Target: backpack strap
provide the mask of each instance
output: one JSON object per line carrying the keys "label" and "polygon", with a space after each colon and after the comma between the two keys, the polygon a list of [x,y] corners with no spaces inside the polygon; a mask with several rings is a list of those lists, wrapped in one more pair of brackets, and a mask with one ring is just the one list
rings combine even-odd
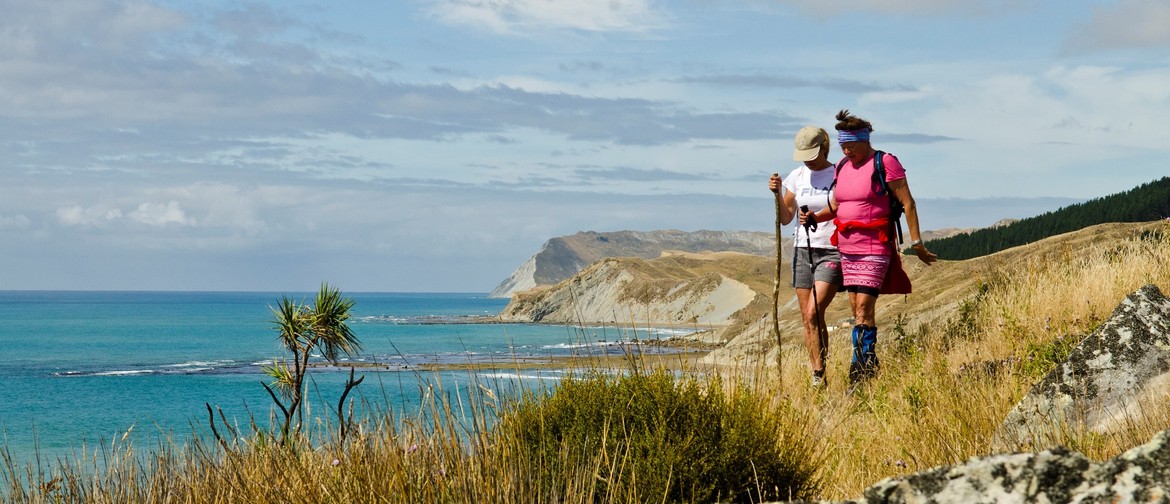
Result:
{"label": "backpack strap", "polygon": [[841,170],[843,166],[848,160],[848,158],[842,158],[837,164],[835,168],[834,178],[826,193],[827,204],[826,205],[832,212],[836,213],[836,208],[833,208],[831,194],[836,185]]}
{"label": "backpack strap", "polygon": [[886,173],[884,167],[884,158],[885,152],[879,150],[875,151],[874,160],[874,174],[873,176],[879,184],[880,188],[876,193],[880,195],[887,195],[890,193],[886,177]]}
{"label": "backpack strap", "polygon": [[848,160],[848,158],[842,158],[836,165],[835,170],[834,179],[829,188],[831,191],[835,186],[841,170],[843,166]]}
{"label": "backpack strap", "polygon": [[902,227],[901,226],[901,217],[904,210],[900,202],[890,191],[886,177],[886,172],[884,168],[884,158],[885,152],[879,150],[875,152],[874,165],[874,177],[877,178],[880,186],[879,195],[885,195],[889,198],[891,213],[891,236],[896,234],[899,244],[904,243]]}

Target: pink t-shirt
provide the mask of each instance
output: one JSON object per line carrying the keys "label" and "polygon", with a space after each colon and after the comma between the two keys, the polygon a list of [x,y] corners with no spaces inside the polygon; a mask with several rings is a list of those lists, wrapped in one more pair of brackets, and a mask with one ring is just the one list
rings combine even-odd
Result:
{"label": "pink t-shirt", "polygon": [[[874,179],[873,156],[858,168],[850,162],[845,160],[838,175],[834,193],[837,204],[837,219],[843,223],[848,221],[869,222],[881,218],[888,218],[890,214],[889,199],[892,195],[878,195],[881,187]],[[887,254],[890,249],[890,243],[880,241],[878,229],[851,229],[839,231],[838,248],[842,254]],[[886,153],[883,158],[883,166],[885,170],[887,182],[906,178],[905,170],[895,156]],[[889,240],[896,240],[896,236],[890,236]]]}

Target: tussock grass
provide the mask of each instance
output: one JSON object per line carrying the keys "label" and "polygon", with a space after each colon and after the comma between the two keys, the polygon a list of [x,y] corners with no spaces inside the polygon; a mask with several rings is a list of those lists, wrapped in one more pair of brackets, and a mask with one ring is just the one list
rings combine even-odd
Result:
{"label": "tussock grass", "polygon": [[[636,502],[657,501],[680,502],[751,502],[767,499],[814,496],[817,487],[813,444],[792,428],[803,415],[770,405],[741,384],[725,388],[718,375],[708,378],[690,374],[679,376],[661,369],[646,373],[638,371],[620,376],[593,371],[581,377],[569,377],[550,397],[529,394],[506,411],[499,427],[504,442],[515,448],[506,452],[521,458],[510,465],[532,467],[537,481],[560,481],[563,474],[582,474],[583,492],[605,501]],[[560,502],[566,498],[556,486],[545,489],[539,501]]]}
{"label": "tussock grass", "polygon": [[[969,293],[948,316],[909,327],[904,316],[884,318],[879,314],[881,373],[852,396],[845,395],[849,348],[844,336],[831,340],[829,390],[818,394],[808,390],[807,365],[785,365],[783,381],[785,389],[772,391],[815,419],[809,430],[822,444],[824,492],[821,499],[854,499],[867,487],[882,479],[991,454],[993,435],[1006,415],[1037,381],[1064,359],[1073,347],[1105,320],[1125,297],[1146,284],[1155,284],[1165,293],[1170,293],[1170,226],[1160,222],[1137,225],[1124,225],[1107,238],[1069,246],[1035,244],[1037,253],[1014,253],[1001,260],[986,258],[970,273]],[[1170,402],[1162,398],[1136,399],[1131,416],[1113,432],[1101,433],[1069,428],[1056,442],[1098,460],[1111,458],[1170,427]],[[804,364],[799,341],[785,347],[785,362]],[[782,382],[774,374],[771,383]],[[1051,446],[1030,447],[1039,451]]]}
{"label": "tussock grass", "polygon": [[[746,359],[716,372],[687,365],[668,371],[632,357],[617,372],[596,362],[549,390],[524,392],[518,397],[502,397],[487,383],[447,392],[438,382],[420,388],[423,407],[407,415],[370,411],[357,417],[343,440],[335,426],[321,420],[282,445],[271,429],[254,429],[218,440],[196,439],[184,446],[161,444],[146,455],[117,442],[93,456],[55,465],[21,466],[6,455],[0,465],[0,491],[13,502],[696,502],[789,498],[849,499],[879,480],[991,453],[991,438],[1009,410],[1126,296],[1149,282],[1170,293],[1170,225],[1149,222],[1076,245],[1038,244],[1039,253],[1005,252],[967,264],[968,284],[945,286],[968,292],[945,316],[924,321],[879,311],[881,373],[852,395],[846,395],[847,336],[834,335],[830,344],[829,389],[816,393],[809,388],[803,348],[795,337],[784,343],[784,368]],[[1106,434],[1071,429],[1058,441],[1097,460],[1113,457],[1170,427],[1170,401],[1149,398],[1134,402],[1134,415]]]}

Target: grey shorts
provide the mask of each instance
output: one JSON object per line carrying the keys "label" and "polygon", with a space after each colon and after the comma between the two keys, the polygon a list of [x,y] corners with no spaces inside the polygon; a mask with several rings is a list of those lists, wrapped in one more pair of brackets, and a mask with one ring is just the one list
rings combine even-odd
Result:
{"label": "grey shorts", "polygon": [[796,288],[812,288],[814,280],[840,286],[843,282],[840,261],[840,255],[837,249],[815,248],[811,249],[811,262],[810,258],[810,249],[801,247],[795,249],[795,253],[792,261],[793,265],[792,286]]}

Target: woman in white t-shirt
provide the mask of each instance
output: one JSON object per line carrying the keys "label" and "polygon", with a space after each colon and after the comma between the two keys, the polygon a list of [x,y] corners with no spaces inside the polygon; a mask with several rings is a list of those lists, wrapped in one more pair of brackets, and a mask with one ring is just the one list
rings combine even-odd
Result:
{"label": "woman in white t-shirt", "polygon": [[[835,228],[831,221],[806,227],[798,224],[794,233],[795,249],[793,260],[793,283],[802,312],[805,345],[808,352],[812,371],[812,386],[818,389],[826,387],[825,364],[828,347],[828,337],[823,314],[842,283],[839,252],[830,242]],[[780,221],[786,225],[790,223],[800,207],[807,206],[809,211],[815,212],[828,206],[830,192],[835,176],[834,164],[827,160],[831,143],[825,129],[805,125],[796,135],[793,159],[804,163],[783,179],[773,175],[768,186],[775,193],[784,188],[782,203],[779,207]]]}

